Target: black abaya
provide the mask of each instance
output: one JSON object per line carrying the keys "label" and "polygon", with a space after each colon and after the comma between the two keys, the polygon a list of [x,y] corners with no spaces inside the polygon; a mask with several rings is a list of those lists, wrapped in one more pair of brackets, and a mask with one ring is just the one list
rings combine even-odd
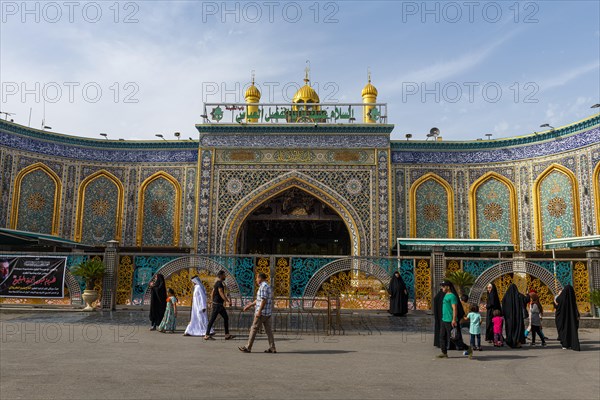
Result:
{"label": "black abaya", "polygon": [[[443,301],[446,294],[443,290],[439,290],[434,298],[433,302],[434,324],[434,346],[440,347],[440,331],[442,323],[442,313]],[[459,323],[458,328],[458,334],[460,341],[458,339],[457,342],[462,343],[462,335],[460,329],[460,322],[463,318],[465,314],[462,305],[459,300],[459,302],[457,305],[457,318]],[[448,350],[457,350],[456,344],[454,341],[450,340]],[[453,285],[450,283],[450,288],[452,293],[459,299],[459,297]],[[463,350],[461,347],[459,350]]]}
{"label": "black abaya", "polygon": [[485,341],[493,341],[493,323],[492,325],[493,311],[496,310],[502,310],[500,301],[497,290],[495,284],[491,283],[492,288],[490,292],[487,293],[486,312],[486,324]]}
{"label": "black abaya", "polygon": [[155,280],[151,289],[151,293],[150,312],[149,317],[152,325],[156,326],[160,325],[164,315],[166,308],[166,301],[167,297],[166,286],[163,274],[157,274]]}
{"label": "black abaya", "polygon": [[506,337],[506,344],[512,348],[520,347],[525,342],[524,329],[525,331],[524,318],[524,296],[520,294],[515,284],[511,284],[508,289],[502,301],[502,309],[504,314]]}
{"label": "black abaya", "polygon": [[406,286],[401,276],[396,277],[395,273],[391,278],[389,287],[390,297],[390,308],[389,312],[394,315],[398,316],[402,316],[408,313],[408,298]]}
{"label": "black abaya", "polygon": [[441,325],[442,311],[443,301],[445,294],[442,290],[439,290],[433,300],[434,327],[434,339],[433,343],[435,347],[440,347],[439,340],[440,342],[440,333]]}
{"label": "black abaya", "polygon": [[573,287],[570,285],[566,285],[561,293],[556,300],[557,304],[555,314],[555,321],[558,333],[558,337],[562,347],[580,351],[580,345],[578,336],[579,318],[579,313]]}

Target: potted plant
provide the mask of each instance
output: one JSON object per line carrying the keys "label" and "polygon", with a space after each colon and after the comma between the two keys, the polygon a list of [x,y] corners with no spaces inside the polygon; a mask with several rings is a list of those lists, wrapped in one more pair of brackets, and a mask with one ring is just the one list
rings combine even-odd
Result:
{"label": "potted plant", "polygon": [[459,270],[451,273],[447,274],[446,279],[455,285],[459,296],[461,296],[464,294],[469,294],[468,291],[475,283],[475,277],[471,273]]}
{"label": "potted plant", "polygon": [[596,317],[600,317],[600,289],[595,289],[590,292],[590,297],[589,295],[590,302],[595,308],[595,313]]}
{"label": "potted plant", "polygon": [[82,296],[87,306],[82,311],[92,311],[95,309],[91,306],[99,297],[98,291],[94,289],[94,283],[97,279],[101,279],[105,273],[105,267],[102,261],[95,259],[89,259],[81,263],[71,270],[71,273],[84,279],[86,283],[86,287]]}

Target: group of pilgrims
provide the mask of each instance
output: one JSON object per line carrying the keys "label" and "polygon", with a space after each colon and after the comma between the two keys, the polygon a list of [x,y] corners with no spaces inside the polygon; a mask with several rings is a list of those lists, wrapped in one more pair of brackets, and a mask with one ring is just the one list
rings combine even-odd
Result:
{"label": "group of pilgrims", "polygon": [[[499,348],[505,344],[512,348],[519,348],[526,344],[530,332],[532,336],[530,344],[534,344],[536,332],[544,346],[546,338],[541,327],[541,318],[543,310],[536,293],[532,291],[525,295],[521,294],[515,284],[511,284],[501,302],[495,284],[490,282],[487,287],[485,330],[485,341]],[[580,350],[578,331],[580,318],[574,290],[571,285],[566,285],[554,299],[555,313],[555,321],[559,340],[563,349]],[[151,292],[150,314],[151,330],[158,330],[162,332],[174,332],[176,324],[177,306],[177,298],[172,290],[167,291],[164,275],[156,274],[150,284]],[[208,306],[206,291],[199,277],[195,276],[191,279],[194,284],[191,319],[184,332],[184,336],[201,336],[210,335],[215,332],[206,333],[208,322],[207,312]],[[441,343],[442,307],[446,293],[441,288],[433,299],[434,331],[434,347],[446,346],[446,350],[468,350],[463,340],[461,330],[457,328],[455,337],[451,338],[445,343]],[[408,312],[408,289],[399,272],[396,271],[390,281],[388,290],[390,295],[390,313],[396,316],[405,316]],[[466,313],[460,302],[456,308],[458,322],[464,322]],[[444,285],[450,286],[450,292],[460,298],[453,284],[445,280]],[[461,300],[466,302],[468,300],[464,295]]]}
{"label": "group of pilgrims", "polygon": [[[178,300],[171,289],[167,290],[165,280],[162,274],[155,275],[150,284],[151,292],[151,297],[149,318],[151,323],[151,330],[157,330],[164,333],[169,332],[175,332],[177,311],[176,305]],[[204,336],[207,334],[208,318],[207,314],[208,306],[207,295],[203,284],[199,277],[195,276],[190,280],[194,283],[194,288],[192,298],[192,310],[190,321],[185,330],[184,336]],[[212,327],[210,334],[214,334]]]}
{"label": "group of pilgrims", "polygon": [[[490,282],[487,287],[486,315],[485,324],[485,341],[493,343],[495,347],[501,347],[505,344],[511,348],[520,348],[525,345],[531,333],[530,345],[535,345],[535,333],[539,335],[544,347],[546,338],[541,327],[541,317],[543,310],[536,293],[532,291],[525,295],[520,293],[515,283],[510,285],[501,302],[495,284]],[[580,350],[578,332],[580,315],[578,309],[574,290],[571,285],[566,285],[554,299],[555,315],[555,321],[558,334],[558,339],[563,349]],[[462,339],[462,334],[459,328],[456,332],[457,336],[449,340],[445,343],[441,343],[442,307],[446,293],[441,289],[433,299],[434,329],[434,346],[440,348],[445,345],[448,350],[456,350],[463,351],[468,349]],[[457,310],[457,321],[465,321],[465,310],[459,302]],[[450,286],[450,291],[459,299],[455,286],[448,282],[443,283]],[[461,301],[467,301],[464,295]]]}

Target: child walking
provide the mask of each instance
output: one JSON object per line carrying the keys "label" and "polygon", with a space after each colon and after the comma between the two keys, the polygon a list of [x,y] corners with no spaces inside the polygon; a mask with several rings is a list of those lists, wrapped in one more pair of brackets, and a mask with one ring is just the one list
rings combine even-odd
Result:
{"label": "child walking", "polygon": [[500,310],[494,310],[492,319],[494,339],[494,347],[503,347],[503,335],[502,335],[504,319]]}
{"label": "child walking", "polygon": [[174,333],[176,325],[177,307],[176,305],[178,301],[176,297],[173,289],[169,288],[167,292],[168,294],[166,309],[163,319],[158,328],[159,331],[163,333],[167,331]]}
{"label": "child walking", "polygon": [[535,346],[536,334],[540,336],[542,346],[545,346],[546,344],[544,336],[541,331],[541,324],[543,313],[543,309],[539,301],[538,295],[533,292],[530,296],[531,301],[529,308],[530,320],[532,337],[531,341],[530,346]]}
{"label": "child walking", "polygon": [[482,321],[481,316],[479,312],[478,306],[473,305],[470,307],[470,311],[464,319],[465,321],[469,320],[470,324],[469,328],[470,338],[470,346],[475,350],[482,351],[481,342],[481,327]]}

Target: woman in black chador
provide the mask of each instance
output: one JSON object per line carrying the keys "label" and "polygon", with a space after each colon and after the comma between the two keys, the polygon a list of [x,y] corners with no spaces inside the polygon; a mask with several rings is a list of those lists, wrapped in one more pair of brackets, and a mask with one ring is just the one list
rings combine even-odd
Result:
{"label": "woman in black chador", "polygon": [[[440,332],[442,316],[442,311],[443,301],[445,294],[441,288],[433,299],[434,327],[434,347],[440,347]],[[463,344],[462,335],[459,324],[457,332],[458,335],[456,340],[450,340],[448,346],[448,350],[465,350]],[[461,303],[457,304],[457,319],[459,322],[463,320],[465,313]],[[460,298],[453,284],[449,282],[450,291],[455,295],[458,300]],[[459,348],[457,348],[456,343],[460,343]]]}
{"label": "woman in black chador", "polygon": [[525,338],[524,334],[525,328],[524,322],[525,298],[518,290],[516,284],[511,284],[503,298],[502,303],[502,309],[505,323],[506,343],[510,348],[520,348],[525,342]]}
{"label": "woman in black chador", "polygon": [[570,349],[580,351],[580,345],[578,335],[579,319],[580,315],[577,306],[574,290],[571,285],[566,285],[557,297],[555,301],[556,305],[555,317],[555,321],[558,333],[558,338],[562,345],[563,349]]}
{"label": "woman in black chador", "polygon": [[152,326],[149,330],[156,330],[156,328],[162,321],[166,308],[166,304],[167,294],[165,280],[163,274],[157,274],[151,281],[149,285],[151,289],[151,293],[150,312],[149,316]]}
{"label": "woman in black chador", "polygon": [[408,292],[405,283],[402,278],[399,272],[397,270],[392,277],[390,281],[388,290],[390,294],[390,308],[389,312],[396,316],[403,316],[407,314],[408,310]]}
{"label": "woman in black chador", "polygon": [[485,341],[492,342],[494,338],[492,319],[494,310],[502,310],[500,300],[498,294],[497,289],[494,283],[489,283],[487,286],[487,291],[486,314],[486,322]]}
{"label": "woman in black chador", "polygon": [[439,348],[441,322],[442,314],[442,310],[443,300],[446,293],[440,288],[437,293],[433,300],[434,327],[434,346]]}

